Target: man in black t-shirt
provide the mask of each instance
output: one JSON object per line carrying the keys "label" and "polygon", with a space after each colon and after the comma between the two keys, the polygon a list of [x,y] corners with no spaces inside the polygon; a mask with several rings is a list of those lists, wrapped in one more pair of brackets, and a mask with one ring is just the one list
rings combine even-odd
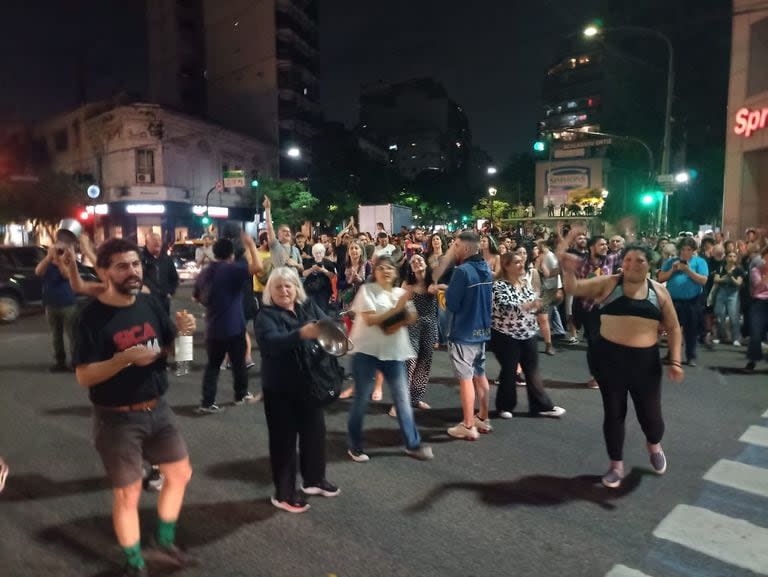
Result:
{"label": "man in black t-shirt", "polygon": [[89,397],[94,406],[94,444],[100,455],[113,488],[113,522],[118,541],[127,556],[126,575],[147,575],[140,544],[138,505],[142,486],[143,458],[158,466],[165,480],[158,502],[158,524],[157,547],[153,551],[159,560],[179,566],[189,565],[191,560],[174,545],[176,524],[191,471],[186,445],[176,426],[173,412],[162,397],[168,386],[166,371],[166,356],[177,331],[192,332],[195,325],[193,316],[177,312],[175,327],[159,302],[153,297],[142,293],[142,267],[138,247],[124,239],[109,239],[98,250],[96,266],[107,287],[81,311],[76,330],[76,342],[73,362],[78,382],[89,390]]}

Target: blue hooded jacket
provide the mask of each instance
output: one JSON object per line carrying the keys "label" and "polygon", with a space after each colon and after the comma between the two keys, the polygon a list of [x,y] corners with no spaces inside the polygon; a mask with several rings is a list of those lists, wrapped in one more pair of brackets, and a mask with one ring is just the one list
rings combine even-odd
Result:
{"label": "blue hooded jacket", "polygon": [[446,302],[446,307],[452,315],[448,337],[451,342],[466,344],[480,343],[490,340],[491,329],[492,295],[493,278],[489,265],[479,253],[471,257],[455,268],[449,284],[445,294]]}

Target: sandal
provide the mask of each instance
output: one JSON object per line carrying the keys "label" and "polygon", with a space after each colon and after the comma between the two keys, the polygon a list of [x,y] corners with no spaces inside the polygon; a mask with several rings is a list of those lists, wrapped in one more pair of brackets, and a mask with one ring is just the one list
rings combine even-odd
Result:
{"label": "sandal", "polygon": [[350,398],[354,396],[355,389],[354,386],[353,386],[346,389],[340,393],[339,398],[341,399],[345,399]]}
{"label": "sandal", "polygon": [[374,401],[381,401],[383,396],[382,391],[380,391],[374,390],[371,396],[371,400]]}
{"label": "sandal", "polygon": [[415,408],[419,409],[420,410],[427,410],[432,409],[430,405],[423,401],[419,401],[416,405]]}

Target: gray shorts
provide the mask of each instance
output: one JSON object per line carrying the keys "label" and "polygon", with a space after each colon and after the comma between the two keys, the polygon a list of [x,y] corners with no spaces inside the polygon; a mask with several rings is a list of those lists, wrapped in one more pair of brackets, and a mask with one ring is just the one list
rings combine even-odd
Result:
{"label": "gray shorts", "polygon": [[174,414],[165,400],[161,399],[153,411],[111,412],[94,407],[93,420],[93,438],[95,447],[101,458],[107,474],[113,487],[118,488],[130,485],[143,478],[143,462],[147,461],[154,465],[176,462],[185,459],[188,455],[186,444],[177,428]]}
{"label": "gray shorts", "polygon": [[485,375],[485,363],[486,359],[485,350],[485,342],[469,344],[449,342],[449,353],[453,366],[456,377],[460,380],[467,380],[476,377],[481,377]]}

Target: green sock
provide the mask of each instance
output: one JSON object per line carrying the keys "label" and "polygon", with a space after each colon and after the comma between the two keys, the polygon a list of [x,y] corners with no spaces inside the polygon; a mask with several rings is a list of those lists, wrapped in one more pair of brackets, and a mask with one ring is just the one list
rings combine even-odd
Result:
{"label": "green sock", "polygon": [[128,563],[131,566],[137,568],[142,568],[146,565],[144,559],[142,555],[140,542],[138,542],[134,545],[129,547],[122,547],[127,557]]}
{"label": "green sock", "polygon": [[176,527],[176,521],[163,521],[162,519],[158,519],[158,525],[157,532],[158,544],[164,547],[169,547],[173,545],[175,541]]}

